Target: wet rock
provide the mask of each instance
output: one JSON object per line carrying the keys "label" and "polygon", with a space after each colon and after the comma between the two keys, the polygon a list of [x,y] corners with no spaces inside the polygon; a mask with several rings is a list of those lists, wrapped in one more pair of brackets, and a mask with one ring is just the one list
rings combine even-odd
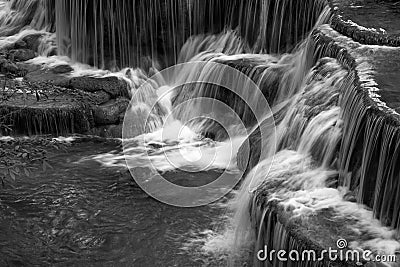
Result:
{"label": "wet rock", "polygon": [[129,102],[126,98],[120,97],[121,98],[111,100],[108,102],[104,104],[99,106],[95,106],[93,109],[93,115],[94,121],[96,125],[100,125],[115,124],[119,122],[121,113],[124,113],[128,106]]}
{"label": "wet rock", "polygon": [[55,66],[55,67],[51,69],[52,72],[58,74],[67,73],[73,71],[73,69],[70,65],[66,64],[62,64],[62,65]]}
{"label": "wet rock", "polygon": [[[0,114],[5,120],[6,125],[10,125],[11,130],[7,129],[2,133],[0,129],[0,134],[17,135],[36,135],[45,134],[64,135],[70,133],[85,133],[89,131],[91,125],[89,119],[90,113],[88,109],[79,102],[67,97],[57,96],[50,97],[37,100],[34,94],[27,94],[26,97],[16,94],[5,102],[0,107]],[[52,99],[56,97],[59,99]]]}
{"label": "wet rock", "polygon": [[26,61],[31,59],[35,57],[35,52],[29,49],[16,49],[10,51],[9,56],[10,60],[19,62],[22,61]]}
{"label": "wet rock", "polygon": [[101,78],[84,76],[82,77],[78,77],[72,78],[70,83],[71,87],[89,92],[93,92],[97,91],[102,90],[108,93],[113,97],[124,96],[128,96],[128,86],[126,82],[114,76]]}
{"label": "wet rock", "polygon": [[26,48],[28,48],[34,51],[38,51],[39,45],[40,47],[41,39],[44,34],[42,33],[33,33],[35,34],[30,34],[23,37],[21,41],[25,42],[26,44]]}
{"label": "wet rock", "polygon": [[25,41],[21,40],[20,40],[16,42],[14,46],[16,50],[17,49],[25,48],[27,47],[27,43]]}
{"label": "wet rock", "polygon": [[91,93],[90,92],[90,97],[93,102],[97,105],[103,104],[109,101],[110,101],[111,98],[109,94],[104,91],[100,90],[102,91],[98,91]]}
{"label": "wet rock", "polygon": [[28,73],[24,78],[29,82],[49,82],[53,84],[54,85],[64,87],[69,87],[70,82],[70,78],[62,74],[56,74],[51,71],[43,69],[39,69]]}
{"label": "wet rock", "polygon": [[6,72],[13,73],[18,73],[19,71],[19,69],[17,65],[11,62],[8,62],[4,64],[3,67],[5,71],[6,69]]}
{"label": "wet rock", "polygon": [[27,71],[27,73],[31,72],[36,71],[42,68],[42,66],[41,65],[31,64],[23,62],[16,62],[18,63],[14,63],[18,66],[19,69],[23,69]]}
{"label": "wet rock", "polygon": [[3,74],[6,73],[12,73],[14,74],[19,72],[19,67],[14,63],[7,60],[3,58],[1,59],[0,60],[0,69]]}

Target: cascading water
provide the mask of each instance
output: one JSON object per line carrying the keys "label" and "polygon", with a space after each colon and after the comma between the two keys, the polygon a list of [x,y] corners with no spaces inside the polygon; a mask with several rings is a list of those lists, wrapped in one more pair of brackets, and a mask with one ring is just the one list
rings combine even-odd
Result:
{"label": "cascading water", "polygon": [[4,8],[1,12],[0,18],[0,36],[10,36],[18,33],[24,28],[28,26],[29,27],[36,30],[41,30],[52,31],[53,27],[52,26],[54,19],[52,16],[53,9],[52,6],[52,1],[48,1],[32,0],[24,1],[12,0],[7,3]]}
{"label": "cascading water", "polygon": [[[307,190],[322,189],[332,184],[337,173],[334,169],[330,169],[341,137],[341,130],[339,118],[339,110],[337,106],[339,85],[347,73],[333,59],[323,59],[307,77],[300,91],[292,97],[291,103],[288,104],[286,115],[277,126],[278,149],[265,158],[249,172],[236,201],[240,206],[237,210],[234,220],[235,230],[235,247],[250,243],[247,239],[253,235],[254,227],[250,223],[247,211],[252,210],[257,214],[251,217],[260,220],[252,224],[258,224],[259,233],[257,242],[261,247],[256,246],[255,251],[260,250],[265,243],[261,242],[272,232],[271,228],[265,233],[263,229],[265,223],[271,220],[273,214],[268,206],[268,201],[287,201],[287,205],[291,205],[297,193],[303,193]],[[285,236],[282,229],[276,233],[279,239],[285,240]],[[265,205],[256,204],[256,201],[263,201]],[[263,205],[265,210],[256,211]],[[251,199],[255,193],[255,200]],[[276,243],[273,247],[280,247]],[[260,217],[260,212],[265,215]]]}
{"label": "cascading water", "polygon": [[[279,262],[275,260],[263,262],[256,259],[254,254],[265,246],[300,251],[306,248],[286,225],[293,218],[300,218],[299,225],[313,215],[328,210],[335,220],[353,219],[355,232],[357,228],[377,243],[361,240],[352,245],[362,249],[366,247],[390,253],[400,248],[394,232],[382,226],[381,222],[399,228],[398,194],[398,134],[394,127],[384,126],[379,118],[366,117],[367,109],[362,107],[352,83],[355,75],[349,66],[343,65],[342,58],[334,59],[328,48],[319,46],[307,32],[329,21],[330,13],[325,1],[265,0],[248,1],[236,0],[166,0],[136,1],[99,0],[87,1],[75,0],[8,1],[0,16],[0,34],[3,48],[33,33],[39,33],[41,41],[36,52],[43,56],[51,55],[55,41],[59,57],[34,59],[36,63],[54,64],[68,57],[65,62],[74,62],[75,75],[115,75],[129,82],[132,99],[125,118],[125,130],[130,138],[124,142],[124,153],[117,151],[90,157],[108,166],[125,166],[125,160],[132,163],[129,167],[139,169],[152,166],[160,173],[182,170],[189,172],[217,170],[226,170],[233,177],[242,170],[246,174],[230,203],[225,225],[202,240],[202,252],[215,255],[221,253],[231,266],[243,264],[242,256],[254,256],[254,266],[325,266],[331,263],[326,259],[313,263]],[[355,186],[359,186],[358,201],[373,206],[376,220],[371,212],[347,199]],[[362,159],[354,159],[358,142],[365,142],[370,145],[362,151]],[[377,159],[375,149],[381,147],[377,171],[372,176],[370,163]],[[193,83],[194,80],[218,82],[228,82],[230,90],[211,83]],[[249,77],[246,81],[228,73],[231,68]],[[375,175],[379,177],[373,191],[369,185]],[[351,173],[353,164],[360,167],[356,174]],[[162,70],[180,63],[166,74]],[[261,92],[249,89],[254,83]],[[377,141],[376,133],[383,136],[383,141]],[[196,102],[199,97],[213,100]],[[97,68],[120,72],[113,74]],[[267,100],[271,110],[265,104]]]}
{"label": "cascading water", "polygon": [[[74,60],[90,64],[102,68],[116,69],[128,66],[132,67],[137,66],[147,68],[152,65],[166,67],[177,62],[180,49],[189,36],[235,30],[247,43],[247,50],[256,53],[270,52],[274,53],[291,50],[312,27],[324,6],[323,1],[295,1],[291,0],[269,1],[259,0],[252,2],[237,0],[233,1],[227,0],[209,1],[198,0],[192,1],[185,0],[119,1],[56,1],[57,41],[60,54],[69,56]],[[282,23],[287,20],[294,23]]]}
{"label": "cascading water", "polygon": [[[11,49],[16,42],[23,40],[27,41],[39,55],[47,56],[54,52],[56,48],[55,44],[54,9],[54,2],[50,0],[29,0],[25,1],[13,0],[4,3],[4,7],[1,11],[0,16],[0,49]],[[37,39],[39,42],[35,43]]]}

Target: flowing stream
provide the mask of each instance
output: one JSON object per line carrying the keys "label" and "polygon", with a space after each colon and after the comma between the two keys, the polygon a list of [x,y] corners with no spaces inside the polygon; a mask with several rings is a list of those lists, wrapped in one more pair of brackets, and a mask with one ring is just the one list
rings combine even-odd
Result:
{"label": "flowing stream", "polygon": [[[135,183],[125,168],[103,166],[91,157],[100,153],[122,150],[118,142],[101,143],[91,142],[79,143],[69,146],[66,152],[53,151],[51,161],[53,169],[37,173],[30,178],[20,179],[13,184],[13,188],[7,186],[1,190],[1,201],[0,238],[1,256],[0,265],[5,266],[61,265],[88,266],[108,265],[131,266],[195,266],[206,265],[208,260],[212,266],[218,265],[218,259],[199,257],[199,250],[185,250],[183,244],[195,234],[211,229],[221,222],[213,221],[223,213],[223,206],[216,204],[194,209],[185,209],[172,207],[154,200],[141,190]],[[198,180],[206,180],[219,174],[211,171],[190,175],[184,172],[174,173],[173,180],[187,186],[194,186]]]}

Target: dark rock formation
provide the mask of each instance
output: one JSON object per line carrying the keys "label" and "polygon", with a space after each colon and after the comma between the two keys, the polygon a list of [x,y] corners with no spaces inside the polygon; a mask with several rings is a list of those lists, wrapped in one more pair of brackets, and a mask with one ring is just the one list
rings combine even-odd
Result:
{"label": "dark rock formation", "polygon": [[51,71],[56,74],[59,74],[68,73],[72,71],[73,71],[73,69],[70,65],[66,64],[61,64],[63,65],[58,65],[52,68]]}
{"label": "dark rock formation", "polygon": [[90,96],[91,101],[96,105],[104,104],[104,103],[108,102],[111,98],[109,94],[104,91],[100,90],[92,93],[88,93]]}
{"label": "dark rock formation", "polygon": [[16,50],[12,50],[9,52],[9,56],[10,60],[19,62],[24,61],[30,60],[36,56],[34,51],[29,49],[14,49]]}
{"label": "dark rock formation", "polygon": [[27,47],[27,43],[26,42],[22,40],[17,40],[19,41],[15,42],[14,46],[16,50],[17,49],[26,48]]}
{"label": "dark rock formation", "polygon": [[21,39],[26,45],[27,46],[23,47],[34,51],[38,51],[39,45],[40,47],[41,39],[44,34],[42,33],[35,33],[27,35]]}
{"label": "dark rock formation", "polygon": [[14,74],[18,73],[20,69],[16,63],[10,61],[3,58],[1,58],[0,61],[0,65],[1,71],[3,74],[7,73]]}
{"label": "dark rock formation", "polygon": [[[18,73],[22,68],[29,72],[21,82],[9,81],[11,90],[4,95],[0,108],[1,125],[8,126],[0,130],[5,134],[19,134],[28,135],[47,134],[62,135],[74,133],[91,134],[97,134],[108,137],[120,137],[122,132],[122,123],[125,111],[129,103],[129,99],[117,95],[123,87],[126,91],[126,83],[118,83],[119,79],[115,77],[101,78],[88,78],[77,79],[90,90],[77,89],[71,86],[71,77],[65,74],[55,73],[53,69],[44,69],[39,66],[23,63],[18,65],[4,58],[0,63],[3,71]],[[63,72],[72,69],[67,65],[61,65],[55,72]]]}
{"label": "dark rock formation", "polygon": [[65,135],[71,133],[86,133],[90,128],[90,113],[88,108],[82,103],[75,101],[68,101],[68,97],[66,96],[49,100],[37,101],[34,95],[23,96],[19,94],[0,106],[0,116],[2,120],[2,125],[8,125],[10,128],[0,129],[2,134],[25,135],[35,135],[44,134]]}
{"label": "dark rock formation", "polygon": [[39,69],[29,72],[24,78],[26,81],[31,82],[49,82],[53,84],[54,85],[62,87],[69,87],[70,85],[70,80],[71,78],[65,75],[61,74],[57,74],[50,70],[39,68]]}
{"label": "dark rock formation", "polygon": [[[22,52],[33,51],[24,48],[6,51],[10,58],[0,57],[0,67],[2,72],[6,74],[13,74],[14,77],[23,76],[22,85],[10,79],[11,92],[6,93],[5,98],[0,106],[1,125],[7,125],[11,127],[2,133],[11,134],[26,134],[30,135],[43,134],[52,134],[56,135],[73,133],[92,134],[97,134],[108,137],[121,137],[122,123],[125,111],[129,103],[128,83],[116,77],[71,77],[68,73],[74,70],[70,65],[64,64],[49,68],[24,62],[14,62],[20,60],[24,60]],[[20,47],[26,46],[24,42],[18,42]]]}
{"label": "dark rock formation", "polygon": [[113,97],[124,96],[128,96],[128,86],[125,81],[114,76],[98,78],[96,77],[81,76],[83,77],[75,77],[70,80],[70,86],[73,88],[78,89],[89,92],[93,92],[97,91],[102,90],[108,93]]}
{"label": "dark rock formation", "polygon": [[125,98],[121,97],[114,100],[114,99],[104,104],[98,106],[94,106],[93,109],[93,116],[95,124],[97,125],[118,124],[120,121],[120,115],[125,112],[129,104],[129,100]]}

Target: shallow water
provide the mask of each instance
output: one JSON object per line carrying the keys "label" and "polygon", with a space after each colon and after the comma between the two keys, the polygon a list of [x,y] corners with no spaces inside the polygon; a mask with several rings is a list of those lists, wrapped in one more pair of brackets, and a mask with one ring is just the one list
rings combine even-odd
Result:
{"label": "shallow water", "polygon": [[[177,208],[159,202],[151,198],[138,187],[126,169],[119,167],[104,167],[93,159],[85,160],[81,159],[114,150],[121,150],[119,144],[111,143],[86,142],[71,145],[66,151],[52,151],[50,162],[53,167],[45,172],[38,172],[29,178],[18,178],[16,182],[0,189],[0,266],[38,265],[113,266],[220,266],[225,263],[205,257],[199,257],[199,251],[195,248],[187,250],[182,249],[185,243],[197,233],[214,229],[223,222],[221,218],[224,213],[222,202],[196,208]],[[169,173],[179,182],[188,186],[198,178],[211,177],[218,172],[209,171],[197,174],[181,172]]]}

